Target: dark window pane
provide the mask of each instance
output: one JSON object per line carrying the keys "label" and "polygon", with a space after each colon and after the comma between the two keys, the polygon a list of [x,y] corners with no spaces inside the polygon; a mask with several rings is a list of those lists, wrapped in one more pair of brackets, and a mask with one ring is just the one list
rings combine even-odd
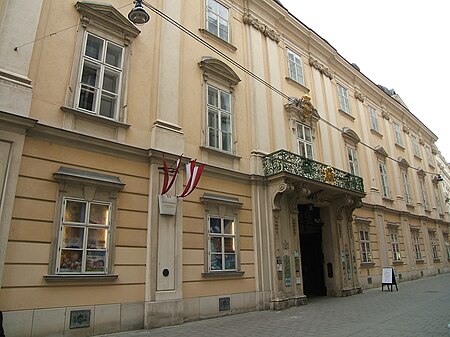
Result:
{"label": "dark window pane", "polygon": [[211,270],[223,270],[222,265],[222,255],[220,254],[211,254]]}
{"label": "dark window pane", "polygon": [[210,217],[210,232],[213,233],[221,233],[221,219],[217,218]]}
{"label": "dark window pane", "polygon": [[100,39],[92,35],[88,35],[86,46],[85,55],[86,55],[95,59],[100,60],[101,60],[102,55],[103,51],[103,40]]}
{"label": "dark window pane", "polygon": [[226,254],[225,257],[225,269],[227,270],[231,270],[236,269],[236,258],[235,254]]}
{"label": "dark window pane", "polygon": [[114,118],[115,112],[116,101],[115,97],[113,97],[106,95],[102,95],[101,101],[100,104],[100,115],[106,117],[110,118]]}

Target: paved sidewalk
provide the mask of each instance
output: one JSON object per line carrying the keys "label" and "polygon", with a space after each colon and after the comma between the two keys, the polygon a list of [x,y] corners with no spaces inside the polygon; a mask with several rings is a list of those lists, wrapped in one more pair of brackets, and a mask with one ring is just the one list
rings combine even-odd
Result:
{"label": "paved sidewalk", "polygon": [[403,336],[408,337],[429,337],[450,336],[447,326],[450,322],[450,274],[442,274],[437,276],[425,278],[399,284],[399,291],[381,291],[381,288],[366,290],[363,294],[340,298],[324,297],[312,298],[307,305],[279,311],[259,311],[187,323],[181,325],[144,331],[137,331],[105,335],[101,337],[188,337],[192,336],[201,337],[219,336],[233,337],[250,336],[259,337],[289,337],[293,336],[310,337],[342,336],[365,337]]}

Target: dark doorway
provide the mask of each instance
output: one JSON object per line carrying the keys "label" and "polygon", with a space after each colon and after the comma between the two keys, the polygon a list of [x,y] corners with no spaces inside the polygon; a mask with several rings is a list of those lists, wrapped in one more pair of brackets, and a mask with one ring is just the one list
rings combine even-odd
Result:
{"label": "dark doorway", "polygon": [[298,205],[299,215],[300,246],[302,267],[302,275],[304,294],[308,296],[325,296],[327,292],[326,291],[324,273],[324,262],[322,246],[322,226],[323,224],[320,218],[320,209],[311,205]]}

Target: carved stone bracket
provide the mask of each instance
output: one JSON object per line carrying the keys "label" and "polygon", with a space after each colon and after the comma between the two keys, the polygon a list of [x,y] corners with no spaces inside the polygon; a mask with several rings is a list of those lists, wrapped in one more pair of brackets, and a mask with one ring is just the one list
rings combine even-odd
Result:
{"label": "carved stone bracket", "polygon": [[390,119],[390,115],[387,111],[387,110],[383,105],[382,110],[382,117],[387,120],[389,121]]}
{"label": "carved stone bracket", "polygon": [[351,196],[347,194],[340,200],[339,199],[339,204],[337,210],[337,219],[339,220],[343,220],[345,215],[347,219],[347,220],[351,222],[352,220],[352,215],[354,210],[362,206],[362,202],[360,197],[352,196]]}
{"label": "carved stone bracket", "polygon": [[322,64],[316,59],[310,56],[309,61],[310,66],[311,66],[317,70],[322,74],[332,80],[334,76],[333,72],[327,67],[326,67]]}
{"label": "carved stone bracket", "polygon": [[365,101],[365,95],[359,91],[357,89],[354,94],[355,98],[360,101],[363,102]]}
{"label": "carved stone bracket", "polygon": [[406,134],[410,134],[410,128],[405,124],[403,124],[403,130]]}
{"label": "carved stone bracket", "polygon": [[295,188],[293,184],[289,182],[283,182],[278,185],[278,188],[274,193],[272,201],[272,210],[277,211],[281,210],[280,202],[282,197],[283,193],[289,193],[294,192]]}
{"label": "carved stone bracket", "polygon": [[257,19],[253,17],[250,13],[245,13],[243,16],[243,23],[252,26],[258,30],[265,36],[278,43],[281,41],[281,36],[278,32],[273,29],[271,29],[266,25],[262,23]]}

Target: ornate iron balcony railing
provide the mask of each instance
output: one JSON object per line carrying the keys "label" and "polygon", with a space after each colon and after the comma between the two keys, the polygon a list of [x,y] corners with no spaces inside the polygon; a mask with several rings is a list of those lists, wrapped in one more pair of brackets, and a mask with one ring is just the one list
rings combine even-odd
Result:
{"label": "ornate iron balcony railing", "polygon": [[364,187],[362,178],[349,173],[298,155],[284,150],[279,150],[264,157],[263,160],[264,175],[269,176],[282,172],[290,173],[301,177],[317,181],[360,193],[364,193]]}

